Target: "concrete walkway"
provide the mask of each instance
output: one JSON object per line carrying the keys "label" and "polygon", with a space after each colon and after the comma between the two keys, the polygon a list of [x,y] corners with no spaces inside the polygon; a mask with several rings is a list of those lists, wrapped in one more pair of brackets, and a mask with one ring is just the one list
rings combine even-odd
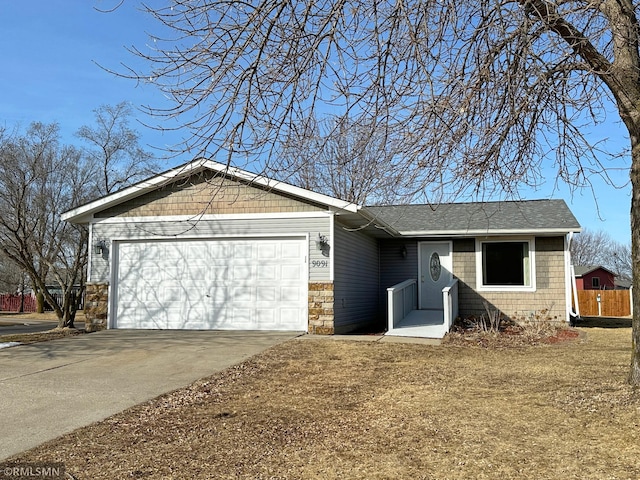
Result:
{"label": "concrete walkway", "polygon": [[370,342],[391,343],[414,344],[437,346],[441,345],[442,341],[440,338],[407,337],[401,336],[393,336],[378,334],[370,335],[346,334],[344,335],[333,335],[329,336],[321,335],[304,335],[297,338],[298,340],[309,341],[353,341]]}
{"label": "concrete walkway", "polygon": [[168,331],[108,330],[82,336],[8,348],[0,349],[0,461],[75,429],[103,419],[123,410],[167,392],[177,389],[242,361],[270,347],[299,335],[298,333],[281,332]]}

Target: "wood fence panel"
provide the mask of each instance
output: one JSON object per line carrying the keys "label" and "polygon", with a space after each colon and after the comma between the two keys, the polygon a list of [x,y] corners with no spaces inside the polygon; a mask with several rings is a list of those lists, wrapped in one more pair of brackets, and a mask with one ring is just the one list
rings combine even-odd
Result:
{"label": "wood fence panel", "polygon": [[[2,294],[0,297],[0,311],[9,312],[19,312],[22,301],[21,295],[9,294]],[[36,312],[36,301],[34,297],[30,296],[24,296],[24,312]]]}
{"label": "wood fence panel", "polygon": [[597,296],[600,295],[601,302],[601,316],[608,316],[612,317],[627,316],[631,315],[630,298],[630,290],[577,290],[581,316],[598,316],[599,313],[598,308]]}

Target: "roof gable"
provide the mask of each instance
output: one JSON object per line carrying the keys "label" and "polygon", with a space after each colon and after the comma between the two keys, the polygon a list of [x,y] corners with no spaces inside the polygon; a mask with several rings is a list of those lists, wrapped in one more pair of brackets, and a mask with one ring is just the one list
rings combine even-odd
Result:
{"label": "roof gable", "polygon": [[313,211],[326,210],[326,206],[308,201],[304,201],[284,193],[224,176],[206,170],[187,178],[181,179],[135,198],[95,213],[95,218],[126,217],[155,217],[171,215],[179,216],[184,215],[192,216],[230,214],[251,214]]}
{"label": "roof gable", "polygon": [[[187,182],[196,175],[209,171],[214,177],[232,179],[238,182],[251,187],[256,191],[267,192],[278,194],[327,209],[357,213],[359,207],[355,204],[317,193],[279,181],[239,169],[205,159],[199,159],[180,166],[139,183],[103,197],[63,213],[62,218],[73,223],[87,223],[95,216],[105,215],[108,210],[118,211],[118,207],[129,202],[136,204],[135,200],[152,193],[162,190],[170,192],[169,186]],[[128,211],[126,204],[123,210]],[[161,212],[166,215],[171,213]]]}
{"label": "roof gable", "polygon": [[576,265],[574,267],[575,277],[581,277],[587,275],[598,270],[601,270],[611,275],[615,275],[615,273],[611,271],[606,268],[599,265],[594,265],[584,266]]}

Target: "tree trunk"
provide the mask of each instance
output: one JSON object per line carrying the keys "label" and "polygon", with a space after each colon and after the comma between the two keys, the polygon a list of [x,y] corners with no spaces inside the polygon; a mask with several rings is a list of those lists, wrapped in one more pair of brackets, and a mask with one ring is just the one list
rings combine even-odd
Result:
{"label": "tree trunk", "polygon": [[630,132],[632,147],[632,163],[630,177],[632,185],[631,218],[632,258],[633,282],[633,308],[632,331],[632,346],[631,365],[628,380],[631,385],[636,386],[640,386],[640,134],[635,134]]}
{"label": "tree trunk", "polygon": [[22,313],[24,312],[24,306],[25,300],[24,296],[25,284],[24,275],[22,275],[21,278],[20,293],[21,291],[21,299],[20,303],[19,312]]}
{"label": "tree trunk", "polygon": [[44,313],[44,307],[45,299],[43,293],[38,289],[36,293],[36,309],[37,313]]}

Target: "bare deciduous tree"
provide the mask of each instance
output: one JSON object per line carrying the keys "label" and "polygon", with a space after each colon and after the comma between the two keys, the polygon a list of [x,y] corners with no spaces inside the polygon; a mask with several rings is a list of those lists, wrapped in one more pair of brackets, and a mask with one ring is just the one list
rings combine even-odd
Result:
{"label": "bare deciduous tree", "polygon": [[[0,218],[0,247],[5,255],[27,274],[33,287],[51,306],[57,315],[59,327],[72,327],[84,285],[87,256],[87,229],[61,221],[60,214],[71,206],[88,199],[89,171],[83,168],[80,151],[70,147],[62,147],[59,143],[59,127],[55,124],[32,123],[25,135],[4,136],[0,142],[0,208],[3,212]],[[61,301],[53,295],[50,283],[57,283],[62,293]],[[80,286],[80,292],[73,292],[76,286]]]}
{"label": "bare deciduous tree", "polygon": [[[559,180],[574,186],[589,185],[593,174],[607,178],[608,168],[619,166],[603,158],[600,146],[589,141],[584,127],[602,122],[611,108],[616,111],[629,136],[631,156],[633,264],[636,292],[640,288],[640,224],[640,56],[638,48],[638,17],[640,6],[631,0],[479,0],[385,0],[377,2],[357,0],[321,0],[240,2],[181,0],[148,11],[158,20],[160,33],[147,48],[133,51],[150,61],[149,71],[128,73],[139,81],[152,82],[175,104],[173,108],[149,111],[160,116],[179,117],[192,134],[185,147],[194,153],[226,154],[236,165],[259,157],[264,163],[276,157],[279,141],[288,138],[292,128],[311,117],[328,112],[364,123],[384,124],[388,136],[402,142],[402,160],[430,201],[446,192],[504,192],[516,195],[519,184],[537,185],[543,165],[554,166]],[[635,296],[632,357],[629,382],[640,386],[640,296]]]}
{"label": "bare deciduous tree", "polygon": [[573,237],[571,245],[571,257],[574,265],[591,266],[603,266],[622,278],[628,279],[632,279],[631,268],[631,250],[629,245],[626,245],[615,240],[604,230],[593,231],[585,228],[581,233]]}
{"label": "bare deciduous tree", "polygon": [[13,294],[20,291],[23,282],[24,274],[16,264],[4,255],[4,254],[0,248],[0,293],[8,293]]}
{"label": "bare deciduous tree", "polygon": [[94,110],[95,118],[95,125],[82,126],[77,132],[77,136],[86,142],[87,146],[84,150],[85,157],[91,163],[90,168],[100,175],[95,175],[95,196],[104,195],[148,177],[156,168],[152,154],[144,150],[139,144],[139,134],[128,125],[132,113],[131,108],[125,101],[114,106],[103,105]]}
{"label": "bare deciduous tree", "polygon": [[305,188],[359,204],[386,204],[404,201],[413,197],[411,172],[406,172],[402,163],[396,154],[398,150],[393,139],[388,138],[378,125],[353,122],[347,117],[319,120],[309,118],[303,125],[295,127],[289,134],[289,138],[282,142],[282,152],[276,161],[269,162],[268,168],[274,171],[268,174]]}

